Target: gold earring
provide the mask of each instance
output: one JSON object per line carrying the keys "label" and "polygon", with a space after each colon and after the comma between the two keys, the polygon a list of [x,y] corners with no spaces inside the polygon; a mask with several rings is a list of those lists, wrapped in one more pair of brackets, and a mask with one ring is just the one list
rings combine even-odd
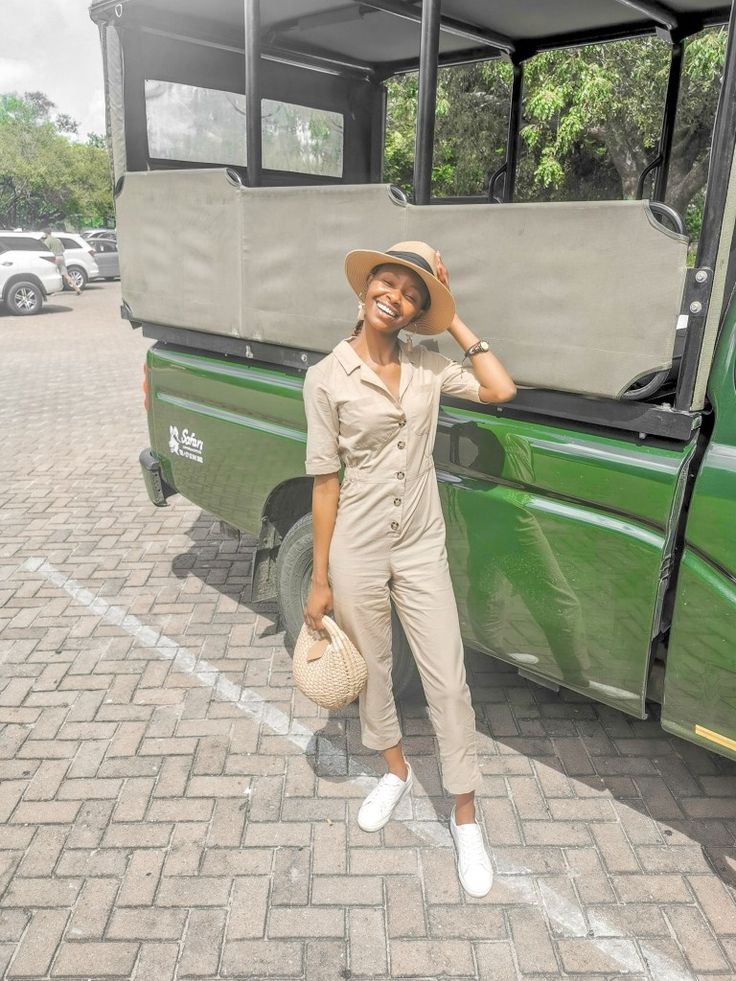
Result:
{"label": "gold earring", "polygon": [[358,296],[358,311],[357,315],[359,320],[363,320],[365,315],[365,307],[364,303],[365,299],[365,294],[361,292]]}

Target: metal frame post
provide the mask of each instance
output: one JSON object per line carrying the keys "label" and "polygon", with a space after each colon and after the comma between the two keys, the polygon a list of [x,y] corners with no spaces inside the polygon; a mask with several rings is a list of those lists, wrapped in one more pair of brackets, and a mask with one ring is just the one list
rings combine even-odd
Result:
{"label": "metal frame post", "polygon": [[513,77],[508,126],[506,160],[506,167],[504,176],[503,203],[510,203],[514,199],[518,150],[518,142],[521,114],[523,86],[523,63],[513,61]]}
{"label": "metal frame post", "polygon": [[254,188],[262,184],[262,142],[260,64],[260,0],[244,0],[244,18],[245,38],[244,42],[245,60],[246,130],[246,161],[248,184]]}
{"label": "metal frame post", "polygon": [[682,72],[684,49],[683,40],[673,41],[667,86],[661,126],[658,154],[662,159],[657,170],[653,191],[653,198],[658,201],[664,201],[667,187],[670,162]]}
{"label": "metal frame post", "polygon": [[419,79],[414,170],[414,203],[420,205],[429,204],[431,195],[433,148],[434,141],[440,22],[441,0],[423,0],[422,4]]}
{"label": "metal frame post", "polygon": [[[682,311],[688,314],[689,322],[678,380],[675,407],[679,409],[689,409],[693,399],[715,271],[732,166],[736,166],[736,4],[731,11],[728,29],[728,40],[720,96],[715,120],[701,233],[698,245],[695,268],[688,270]],[[718,295],[715,302],[721,303],[724,296]]]}

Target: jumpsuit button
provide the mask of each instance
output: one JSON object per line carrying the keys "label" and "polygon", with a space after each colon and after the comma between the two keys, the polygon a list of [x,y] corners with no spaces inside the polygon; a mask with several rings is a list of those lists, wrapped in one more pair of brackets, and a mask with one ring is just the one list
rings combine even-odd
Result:
{"label": "jumpsuit button", "polygon": [[392,521],[390,526],[393,531],[394,529],[394,531],[398,529],[399,525],[397,521]]}
{"label": "jumpsuit button", "polygon": [[403,480],[405,476],[403,471],[400,471],[396,473],[396,475],[397,479],[402,480]]}
{"label": "jumpsuit button", "polygon": [[402,439],[401,441],[399,441],[397,445],[399,449],[403,449],[404,448],[406,444],[405,443]]}
{"label": "jumpsuit button", "polygon": [[401,503],[401,499],[397,497],[398,498],[394,498],[394,502],[393,502],[395,506],[399,506]]}
{"label": "jumpsuit button", "polygon": [[403,427],[406,423],[406,421],[405,419],[401,419],[400,421],[399,419],[399,426]]}

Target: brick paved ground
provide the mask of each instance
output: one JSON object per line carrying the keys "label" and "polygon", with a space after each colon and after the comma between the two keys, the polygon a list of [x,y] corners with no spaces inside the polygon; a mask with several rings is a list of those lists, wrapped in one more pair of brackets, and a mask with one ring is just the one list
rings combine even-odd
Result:
{"label": "brick paved ground", "polygon": [[736,766],[662,734],[655,722],[638,722],[577,697],[550,694],[484,658],[468,657],[486,779],[479,799],[497,875],[493,891],[484,901],[466,899],[458,889],[446,825],[450,803],[440,793],[436,751],[422,705],[403,706],[406,746],[421,784],[396,821],[374,837],[356,829],[355,809],[377,771],[375,757],[362,748],[354,708],[326,717],[291,690],[288,656],[270,608],[253,609],[247,602],[251,551],[221,537],[209,516],[179,499],[165,511],[150,507],[138,473],[137,454],[147,441],[139,387],[145,341],[116,319],[119,287],[113,283],[58,302],[32,321],[1,315],[0,397],[3,436],[0,483],[0,968],[6,978],[305,978],[311,981],[405,977],[469,979],[626,978],[672,980],[736,977],[735,855]]}

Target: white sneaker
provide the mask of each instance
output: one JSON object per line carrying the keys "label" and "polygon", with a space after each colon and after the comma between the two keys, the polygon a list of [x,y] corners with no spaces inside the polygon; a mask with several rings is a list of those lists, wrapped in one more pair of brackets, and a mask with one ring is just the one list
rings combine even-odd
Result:
{"label": "white sneaker", "polygon": [[464,890],[470,895],[477,898],[483,897],[490,891],[493,880],[492,866],[486,850],[480,826],[476,823],[456,825],[454,806],[450,818],[450,831],[456,847],[458,875]]}
{"label": "white sneaker", "polygon": [[413,783],[413,773],[407,762],[408,771],[406,780],[402,781],[399,777],[391,773],[385,774],[376,786],[365,799],[358,813],[357,821],[360,828],[367,832],[374,832],[380,830],[389,820],[394,810],[405,794],[409,792]]}

